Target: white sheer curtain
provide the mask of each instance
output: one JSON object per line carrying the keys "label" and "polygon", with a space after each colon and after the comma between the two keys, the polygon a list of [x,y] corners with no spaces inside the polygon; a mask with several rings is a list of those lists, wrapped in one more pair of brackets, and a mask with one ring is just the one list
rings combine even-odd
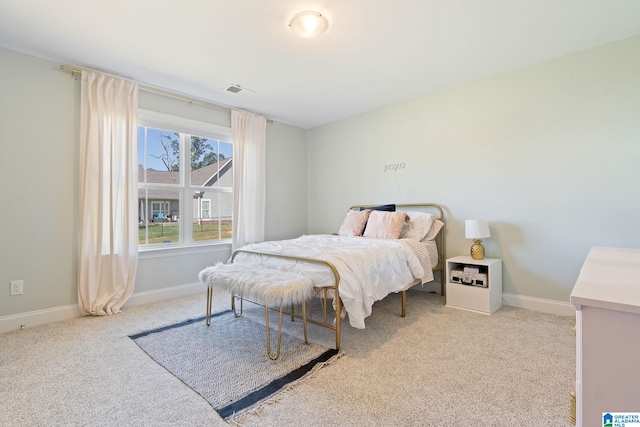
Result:
{"label": "white sheer curtain", "polygon": [[101,315],[116,314],[133,292],[138,255],[137,202],[137,118],[138,84],[92,72],[82,71],[81,102],[79,193],[79,248],[78,271],[78,296],[80,311],[85,315]]}
{"label": "white sheer curtain", "polygon": [[264,241],[265,231],[265,163],[266,141],[266,118],[244,111],[232,110],[231,114],[233,153],[233,175],[234,215],[232,229],[232,249],[234,250],[246,244]]}

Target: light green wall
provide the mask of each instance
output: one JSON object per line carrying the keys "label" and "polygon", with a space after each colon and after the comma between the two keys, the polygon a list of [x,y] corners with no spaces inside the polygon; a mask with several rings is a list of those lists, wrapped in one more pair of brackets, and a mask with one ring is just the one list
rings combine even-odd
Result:
{"label": "light green wall", "polygon": [[[0,317],[77,304],[77,234],[79,117],[80,105],[80,81],[73,80],[68,73],[60,70],[58,64],[0,48],[0,138],[1,142],[0,169],[0,222],[2,242],[0,246]],[[267,124],[267,202],[266,223],[268,238],[286,238],[306,232],[306,130],[275,122]],[[156,291],[197,281],[197,272],[218,260],[226,260],[230,254],[230,244],[209,251],[168,256],[146,255],[139,261],[135,293]],[[141,91],[138,104],[143,108],[230,127],[230,114]],[[24,296],[9,296],[9,281],[24,279]]]}
{"label": "light green wall", "polygon": [[[353,204],[435,202],[443,205],[447,215],[447,256],[467,254],[472,243],[464,239],[464,219],[485,218],[490,222],[492,237],[483,241],[488,255],[504,259],[504,293],[568,302],[570,293],[590,246],[640,247],[640,114],[640,36],[491,78],[313,129],[308,132],[309,233],[337,231],[347,208]],[[404,162],[404,169],[384,172],[384,165]]]}
{"label": "light green wall", "polygon": [[265,236],[266,240],[273,240],[297,237],[307,232],[307,167],[306,163],[307,151],[306,139],[308,132],[304,129],[274,122],[267,125],[267,139],[269,146],[266,155],[266,177],[268,185],[266,191],[266,201]]}
{"label": "light green wall", "polygon": [[[0,49],[0,230],[0,316],[65,305],[77,301],[76,277],[77,265],[77,204],[78,174],[79,96],[78,83],[67,74],[56,69],[56,64]],[[18,279],[24,280],[24,296],[9,296],[9,282]]]}

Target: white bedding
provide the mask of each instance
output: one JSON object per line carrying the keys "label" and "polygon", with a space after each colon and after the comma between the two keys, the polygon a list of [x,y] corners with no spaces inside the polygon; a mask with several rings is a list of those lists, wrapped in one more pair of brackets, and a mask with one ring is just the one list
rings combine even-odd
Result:
{"label": "white bedding", "polygon": [[[351,326],[361,329],[365,328],[364,319],[370,315],[373,303],[391,293],[406,290],[419,278],[424,282],[433,280],[431,268],[432,250],[428,250],[428,255],[416,256],[415,244],[408,243],[408,239],[375,239],[359,237],[348,237],[332,235],[307,235],[292,240],[274,241],[248,245],[241,249],[318,259],[331,262],[340,274],[339,293],[348,315]],[[234,262],[258,262],[271,267],[291,271],[298,271],[313,280],[315,287],[333,286],[333,275],[327,266],[318,264],[297,262],[273,257],[260,257],[252,254],[238,253]]]}

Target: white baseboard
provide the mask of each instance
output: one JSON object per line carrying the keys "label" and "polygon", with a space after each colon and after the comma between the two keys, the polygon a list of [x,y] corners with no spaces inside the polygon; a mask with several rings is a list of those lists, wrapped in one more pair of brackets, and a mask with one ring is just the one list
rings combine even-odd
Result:
{"label": "white baseboard", "polygon": [[198,283],[193,283],[144,292],[134,293],[124,305],[123,308],[133,307],[154,302],[177,298],[198,293],[203,293],[207,290],[201,283],[197,282]]}
{"label": "white baseboard", "polygon": [[5,316],[0,317],[0,333],[44,324],[65,320],[81,316],[80,310],[77,304],[28,312]]}
{"label": "white baseboard", "polygon": [[[503,304],[506,305],[551,314],[569,317],[574,317],[576,312],[575,308],[571,303],[558,301],[525,296],[514,294],[503,293]],[[420,291],[440,293],[440,285],[439,281],[433,281],[420,286],[415,286],[410,289]]]}
{"label": "white baseboard", "polygon": [[575,307],[571,303],[532,297],[524,296],[513,294],[503,293],[503,303],[506,305],[516,307],[557,315],[569,317],[574,317],[576,313]]}
{"label": "white baseboard", "polygon": [[[81,317],[80,308],[76,305],[63,306],[0,317],[0,333],[20,329],[26,327],[31,327],[74,318]],[[205,288],[198,282],[151,291],[134,293],[122,308],[132,307],[163,300],[171,299],[206,291]]]}

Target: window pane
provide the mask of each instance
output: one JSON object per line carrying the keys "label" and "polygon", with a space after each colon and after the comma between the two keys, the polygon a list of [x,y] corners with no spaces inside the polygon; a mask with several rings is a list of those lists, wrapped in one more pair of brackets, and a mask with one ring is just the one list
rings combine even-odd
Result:
{"label": "window pane", "polygon": [[229,239],[231,238],[232,210],[232,193],[226,192],[222,192],[206,191],[206,189],[201,189],[198,191],[194,191],[193,206],[193,241],[199,241]]}
{"label": "window pane", "polygon": [[[232,173],[227,174],[231,167],[231,144],[212,139],[195,136],[191,136],[191,183],[193,186],[220,187],[232,187]],[[225,181],[220,181],[225,177]]]}
{"label": "window pane", "polygon": [[219,218],[222,224],[221,231],[221,239],[231,239],[232,235],[232,223],[233,201],[233,194],[230,192],[224,192],[226,193],[221,193],[219,198],[220,202]]}
{"label": "window pane", "polygon": [[179,134],[163,130],[140,126],[138,129],[138,148],[139,182],[180,185],[179,162],[180,141]]}
{"label": "window pane", "polygon": [[193,188],[193,241],[201,241],[227,239],[231,238],[232,194],[228,192],[213,191],[210,189],[231,188],[233,183],[233,175],[231,159],[232,145],[229,143],[203,137],[191,136],[191,184],[200,188]]}
{"label": "window pane", "polygon": [[139,245],[171,243],[177,243],[181,242],[179,222],[180,208],[180,190],[152,189],[143,189],[139,191],[139,201],[138,205],[139,219]]}
{"label": "window pane", "polygon": [[231,158],[233,154],[232,149],[232,144],[229,142],[222,141],[218,141],[219,145],[219,152],[221,157],[227,159]]}

